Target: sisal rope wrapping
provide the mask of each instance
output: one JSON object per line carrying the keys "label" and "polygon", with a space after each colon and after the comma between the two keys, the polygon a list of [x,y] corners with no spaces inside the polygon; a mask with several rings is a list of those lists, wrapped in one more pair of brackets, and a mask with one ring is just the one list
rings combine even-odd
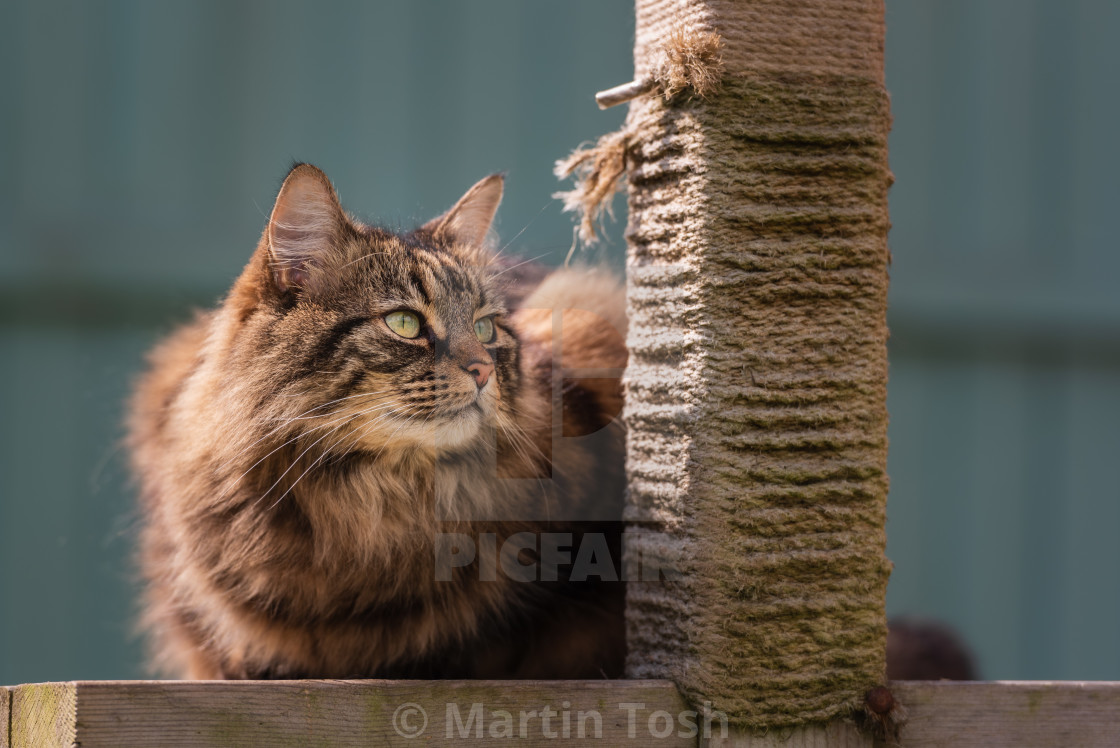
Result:
{"label": "sisal rope wrapping", "polygon": [[884,681],[885,637],[884,595],[890,566],[885,556],[887,213],[889,104],[882,80],[883,9],[881,0],[638,0],[636,70],[645,75],[646,52],[681,24],[720,33],[724,43],[722,87],[708,98],[668,101],[653,95],[633,101],[624,131],[629,183],[628,271],[630,364],[626,374],[629,491],[628,520],[643,528],[626,534],[629,559],[654,556],[680,571],[680,579],[663,584],[631,583],[628,594],[629,676],[672,678],[695,703],[709,702],[740,728],[769,729],[829,720],[857,710],[867,689]]}

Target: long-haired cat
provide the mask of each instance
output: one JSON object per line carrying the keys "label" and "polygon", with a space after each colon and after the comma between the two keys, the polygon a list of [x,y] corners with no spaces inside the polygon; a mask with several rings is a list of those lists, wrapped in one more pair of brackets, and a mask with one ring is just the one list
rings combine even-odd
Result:
{"label": "long-haired cat", "polygon": [[[191,678],[394,677],[598,677],[619,675],[623,660],[622,588],[617,563],[622,484],[619,371],[626,363],[624,297],[617,281],[602,269],[562,269],[550,273],[500,257],[486,241],[504,186],[497,174],[478,182],[445,214],[403,236],[361,223],[343,211],[330,181],[315,167],[297,164],[285,179],[258,247],[220,307],[199,317],[158,346],[130,404],[129,443],[142,498],[141,568],[146,584],[143,615],[156,666],[167,675]],[[591,547],[580,576],[569,561]]]}

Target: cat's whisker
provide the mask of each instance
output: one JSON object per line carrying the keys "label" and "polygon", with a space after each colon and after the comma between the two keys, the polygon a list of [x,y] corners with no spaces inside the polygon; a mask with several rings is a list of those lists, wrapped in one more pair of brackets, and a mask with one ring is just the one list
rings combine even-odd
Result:
{"label": "cat's whisker", "polygon": [[340,450],[340,454],[345,455],[347,451],[358,445],[366,434],[370,432],[376,423],[380,421],[382,417],[392,415],[387,413],[375,419],[368,424],[364,424],[360,427],[354,429],[333,444],[329,445],[326,449],[327,453],[345,444],[345,448]]}
{"label": "cat's whisker", "polygon": [[313,427],[297,434],[272,450],[257,461],[228,486],[219,498],[224,498],[231,491],[251,472],[269,457],[281,449],[318,430],[338,423],[342,423],[370,412],[392,406],[392,403],[381,403],[368,409],[327,422],[328,423]]}
{"label": "cat's whisker", "polygon": [[629,432],[627,424],[621,415],[610,416],[610,418],[608,425],[616,426],[625,433]]}
{"label": "cat's whisker", "polygon": [[350,447],[356,446],[378,426],[382,422],[389,419],[397,417],[402,414],[398,411],[390,411],[379,416],[355,431],[356,436],[349,446]]}
{"label": "cat's whisker", "polygon": [[522,266],[543,258],[552,253],[551,252],[547,252],[532,258],[528,259],[507,268],[498,273],[495,274],[491,277],[495,278],[500,276],[507,272],[508,272]]}
{"label": "cat's whisker", "polygon": [[[239,459],[246,452],[259,444],[266,439],[281,431],[286,426],[297,420],[301,420],[303,415],[325,406],[317,406],[316,408],[312,408],[293,418],[287,418],[251,444],[243,448],[236,454],[220,466],[218,470],[223,471]],[[317,418],[328,418],[344,411],[345,407],[337,410],[315,416]],[[256,467],[262,461],[277,450],[272,451],[250,468],[250,470]],[[350,397],[360,397],[371,393],[362,393]],[[332,404],[348,398],[341,398],[325,405]],[[378,396],[377,400],[382,400],[389,396],[382,397]],[[308,431],[312,431],[319,427],[314,427]],[[293,439],[299,438],[299,433]],[[285,446],[290,441],[280,446]]]}
{"label": "cat's whisker", "polygon": [[[549,459],[536,443],[532,439],[524,428],[518,424],[511,418],[505,418],[506,424],[502,426],[512,438],[511,446],[526,465],[531,468],[536,467],[525,447],[532,449],[540,458],[542,462],[549,463]],[[547,522],[551,520],[551,504],[549,492],[539,471],[534,471],[537,482],[545,505]],[[552,471],[558,470],[556,464],[552,461]]]}
{"label": "cat's whisker", "polygon": [[284,424],[302,420],[310,420],[318,418],[326,417],[335,413],[341,412],[346,408],[342,408],[326,413],[322,413],[311,415],[314,410],[349,399],[361,397],[375,397],[379,400],[384,400],[397,394],[395,391],[387,390],[383,394],[373,393],[362,393],[342,398],[306,411],[296,416],[288,417],[278,417],[261,419],[257,422],[268,422],[274,420],[284,421]]}
{"label": "cat's whisker", "polygon": [[390,411],[379,416],[368,424],[343,437],[336,443],[327,445],[323,452],[296,480],[288,490],[269,507],[270,510],[279,504],[282,499],[292,490],[307,473],[326,458],[334,448],[346,441],[347,437],[353,437],[346,449],[354,447],[359,443],[382,421],[397,415],[398,411]]}
{"label": "cat's whisker", "polygon": [[302,451],[289,466],[263,494],[254,502],[254,506],[258,504],[274,489],[278,486],[283,479],[309,451],[322,441],[333,432],[342,427],[342,423],[317,439]]}
{"label": "cat's whisker", "polygon": [[531,464],[532,461],[524,451],[525,448],[531,448],[542,461],[548,462],[548,457],[532,439],[528,434],[526,430],[514,420],[505,418],[505,422],[502,426],[506,433],[516,441],[512,444],[516,450],[520,444],[522,449],[521,456],[524,461]]}
{"label": "cat's whisker", "polygon": [[521,436],[510,429],[503,426],[505,446],[512,450],[515,456],[522,462],[528,464],[532,462],[527,453],[522,443]]}
{"label": "cat's whisker", "polygon": [[[366,425],[366,433],[374,427],[378,422],[391,417],[397,413],[389,403],[363,410],[331,429],[301,452],[270,488],[263,493],[254,504],[258,503],[276,487],[287,473],[291,471],[308,452],[318,444],[337,432],[356,417],[376,411],[389,409],[389,412],[382,414]],[[305,476],[328,455],[336,444],[327,444],[323,450],[292,484],[269,508],[270,510],[279,504],[281,500],[291,492],[300,481]]]}
{"label": "cat's whisker", "polygon": [[[272,511],[281,503],[283,499],[291,493],[299,482],[316,466],[322,462],[329,453],[329,446],[318,456],[312,462],[296,480],[268,507],[267,511]],[[260,500],[264,498],[265,493],[254,503],[259,503]]]}
{"label": "cat's whisker", "polygon": [[545,203],[535,216],[503,246],[497,251],[496,255],[499,255],[511,246],[544,212],[549,206],[553,204],[551,201]]}
{"label": "cat's whisker", "polygon": [[[292,492],[298,483],[317,465],[324,460],[327,455],[330,454],[330,450],[333,445],[328,444],[321,453],[312,462],[280,496],[268,507],[268,511],[273,510],[288,494]],[[288,469],[289,470],[297,464],[298,462],[307,451],[306,449],[293,463]],[[337,432],[342,426],[341,424],[330,431],[326,436]],[[255,503],[257,503],[265,497],[268,493],[267,490]],[[289,471],[284,471],[286,472],[280,476],[282,480],[284,474],[285,474]],[[321,439],[316,442],[317,443],[323,439]]]}
{"label": "cat's whisker", "polygon": [[[321,408],[335,403],[348,398],[341,398],[335,401],[311,408],[293,417],[277,417],[273,419],[259,418],[254,420],[259,423],[266,423],[272,420],[280,421],[280,423],[235,455],[229,460],[221,465],[219,469],[224,469],[234,462],[245,452],[271,436],[281,431],[284,427],[297,420],[301,420],[305,416],[310,413]],[[338,410],[315,416],[313,417],[329,417],[340,412],[345,409],[338,409]],[[359,397],[363,395],[356,395],[355,397]]]}
{"label": "cat's whisker", "polygon": [[311,415],[316,410],[347,400],[365,397],[374,397],[374,402],[386,399],[394,394],[390,389],[371,393],[360,393],[331,401],[308,409],[294,416],[278,416],[274,418],[257,418],[256,423],[267,423],[271,420],[281,421],[280,425],[267,434],[264,438],[281,429],[286,425],[301,420],[311,420],[317,418],[326,418],[344,412],[347,405],[328,412]]}
{"label": "cat's whisker", "polygon": [[375,252],[373,253],[369,253],[365,255],[342,266],[342,270],[356,263],[371,258],[369,257],[392,254],[388,252]]}
{"label": "cat's whisker", "polygon": [[[365,396],[376,395],[393,392],[392,388],[370,392],[361,392],[349,395],[325,402],[303,411],[300,416],[328,406],[334,404],[348,400]],[[311,392],[301,392],[281,395],[277,397],[311,397],[315,394]]]}

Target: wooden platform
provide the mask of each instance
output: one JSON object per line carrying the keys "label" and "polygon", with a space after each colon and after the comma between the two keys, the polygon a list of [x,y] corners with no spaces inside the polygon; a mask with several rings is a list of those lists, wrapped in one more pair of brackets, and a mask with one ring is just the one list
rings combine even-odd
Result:
{"label": "wooden platform", "polygon": [[[732,735],[721,741],[719,718],[711,719],[711,741],[690,731],[703,732],[704,720],[689,709],[670,682],[658,681],[523,682],[465,681],[316,681],[260,682],[93,681],[39,684],[0,688],[0,748],[90,748],[263,746],[279,748],[285,746],[458,746],[590,744],[602,746],[873,746],[873,741],[846,725],[751,737]],[[1078,682],[901,682],[890,684],[893,694],[909,715],[901,733],[901,744],[908,747],[959,746],[1043,746],[1120,747],[1120,683]]]}

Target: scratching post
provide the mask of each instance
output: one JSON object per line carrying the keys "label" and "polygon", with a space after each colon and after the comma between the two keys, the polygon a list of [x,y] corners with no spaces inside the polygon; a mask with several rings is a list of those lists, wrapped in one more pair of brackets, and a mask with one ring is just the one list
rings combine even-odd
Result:
{"label": "scratching post", "polygon": [[[797,739],[797,731],[758,737],[762,731],[800,727],[845,743],[842,719],[864,709],[865,692],[884,681],[885,635],[884,597],[889,568],[885,549],[887,215],[889,102],[883,83],[883,2],[875,0],[637,0],[635,97],[621,135],[629,184],[628,268],[631,359],[626,377],[629,486],[627,554],[674,567],[681,575],[669,584],[631,583],[628,598],[629,676],[673,679],[690,701],[726,713],[745,745]],[[702,96],[657,92],[655,68],[664,64],[666,39],[682,31],[720,37],[720,86]]]}

